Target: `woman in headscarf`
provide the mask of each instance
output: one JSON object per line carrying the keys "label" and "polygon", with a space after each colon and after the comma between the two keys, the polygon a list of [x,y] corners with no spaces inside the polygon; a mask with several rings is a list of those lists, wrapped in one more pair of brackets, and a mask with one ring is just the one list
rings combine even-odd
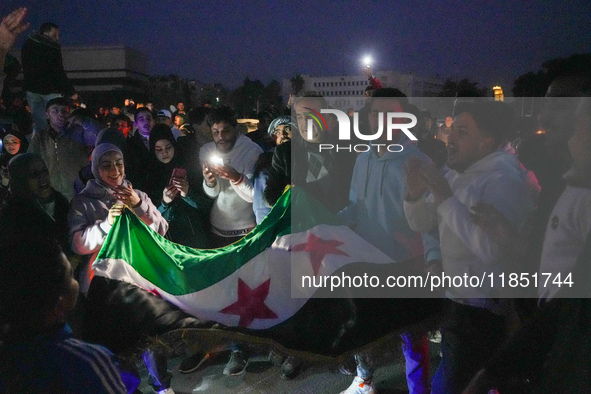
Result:
{"label": "woman in headscarf", "polygon": [[9,128],[6,124],[5,126],[0,126],[0,137],[2,140],[2,150],[0,154],[0,175],[1,179],[0,186],[0,207],[7,198],[9,194],[8,187],[9,189],[8,165],[9,161],[17,154],[27,152],[28,144],[26,137],[22,134],[12,125]]}
{"label": "woman in headscarf", "polygon": [[57,240],[65,251],[68,244],[67,219],[68,207],[68,202],[65,197],[52,188],[47,167],[40,157],[31,153],[24,153],[16,156],[9,162],[8,171],[11,179],[10,188],[10,194],[0,212],[0,232],[3,242],[14,238],[25,239],[31,236]]}
{"label": "woman in headscarf", "polygon": [[81,292],[86,294],[93,276],[91,265],[103,244],[108,233],[114,222],[115,217],[120,216],[125,206],[132,210],[145,223],[160,234],[164,235],[168,228],[168,224],[145,193],[135,189],[125,178],[125,169],[122,151],[116,146],[109,143],[102,143],[95,147],[91,156],[91,168],[95,179],[89,180],[82,192],[72,199],[68,220],[68,224],[72,250],[76,253],[82,255],[90,255],[89,263],[83,266],[79,275],[79,280]]}
{"label": "woman in headscarf", "polygon": [[[150,151],[152,155],[151,170],[146,180],[146,192],[162,214],[169,224],[167,238],[176,243],[196,248],[204,249],[211,248],[209,221],[209,211],[211,207],[211,200],[204,195],[201,188],[190,186],[202,184],[197,180],[190,182],[181,164],[175,139],[169,127],[163,124],[158,124],[151,130],[149,141]],[[174,169],[181,169],[180,173],[176,171]]]}

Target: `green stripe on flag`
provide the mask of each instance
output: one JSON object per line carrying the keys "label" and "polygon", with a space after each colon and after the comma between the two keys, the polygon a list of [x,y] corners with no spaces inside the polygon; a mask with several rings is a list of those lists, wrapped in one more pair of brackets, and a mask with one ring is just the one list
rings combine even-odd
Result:
{"label": "green stripe on flag", "polygon": [[277,234],[290,234],[290,192],[288,191],[281,198],[263,222],[247,236],[238,242],[223,248],[206,250],[195,249],[173,243],[153,231],[134,214],[127,209],[115,222],[95,260],[110,259],[122,259],[132,266],[140,275],[158,287],[173,295],[181,295],[202,290],[216,283],[231,274],[267,248],[275,241]]}
{"label": "green stripe on flag", "polygon": [[[120,259],[125,261],[135,269],[140,275],[153,284],[172,295],[183,295],[204,289],[227,277],[273,244],[277,237],[310,229],[320,223],[331,224],[342,224],[335,216],[329,213],[305,193],[301,193],[295,188],[286,191],[264,220],[253,231],[240,241],[223,248],[206,250],[194,249],[173,243],[153,231],[135,215],[127,209],[115,222],[95,260],[112,259]],[[298,215],[292,224],[292,212]]]}

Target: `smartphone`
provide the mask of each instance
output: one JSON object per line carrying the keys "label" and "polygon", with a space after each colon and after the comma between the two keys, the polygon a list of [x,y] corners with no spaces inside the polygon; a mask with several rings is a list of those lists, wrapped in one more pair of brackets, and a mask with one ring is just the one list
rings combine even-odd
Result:
{"label": "smartphone", "polygon": [[175,177],[182,178],[186,176],[186,169],[180,168],[174,168],[169,181],[169,185],[172,185]]}

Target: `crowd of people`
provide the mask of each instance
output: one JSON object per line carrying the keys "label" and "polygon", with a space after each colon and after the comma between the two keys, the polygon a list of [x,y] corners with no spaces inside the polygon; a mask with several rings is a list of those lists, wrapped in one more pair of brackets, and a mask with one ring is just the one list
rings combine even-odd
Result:
{"label": "crowd of people", "polygon": [[[308,130],[309,114],[329,107],[324,97],[308,96],[292,100],[285,113],[261,114],[257,130],[241,134],[232,108],[189,107],[180,101],[168,109],[155,109],[152,102],[138,105],[131,99],[92,111],[83,107],[61,64],[58,25],[47,23],[30,35],[22,49],[24,85],[28,107],[18,100],[3,108],[0,202],[0,392],[135,392],[139,381],[132,368],[123,367],[109,349],[74,339],[85,336],[66,324],[77,301],[83,303],[93,283],[92,263],[115,221],[127,207],[153,230],[178,244],[201,249],[220,248],[238,241],[259,225],[288,186],[301,187],[328,210],[340,217],[358,234],[394,260],[399,270],[409,275],[479,275],[504,272],[571,274],[575,283],[587,282],[590,259],[591,199],[591,99],[591,66],[557,70],[539,119],[546,132],[536,154],[546,158],[542,166],[524,159],[510,142],[516,119],[508,104],[485,100],[459,103],[438,130],[429,113],[419,110],[399,89],[383,87],[368,70],[368,97],[360,116],[360,127],[374,133],[385,123],[386,112],[410,112],[420,120],[412,132],[420,138],[416,142],[399,130],[384,134],[364,153],[318,149],[337,140],[338,119],[326,113],[326,127],[316,123]],[[591,366],[585,353],[590,347],[589,301],[561,285],[542,287],[526,301],[501,299],[492,287],[448,287],[441,326],[441,359],[435,376],[430,377],[427,332],[408,331],[401,334],[408,388],[411,393],[485,393],[489,390],[536,390],[540,392],[589,392]],[[343,393],[375,393],[373,355],[361,352],[354,357],[354,381]],[[20,33],[29,27],[24,21],[27,10],[21,7],[3,19],[0,25],[0,56],[2,60]],[[165,362],[149,352],[143,355],[157,392],[172,392]],[[249,355],[236,343],[223,373],[238,376],[246,371]],[[301,361],[290,356],[281,363],[281,376],[289,380],[301,371]],[[203,356],[195,353],[180,363],[181,373],[196,371]],[[380,143],[396,143],[404,149],[395,153],[378,148]],[[422,308],[422,300],[400,300],[412,308]],[[361,302],[369,315],[376,300]]]}

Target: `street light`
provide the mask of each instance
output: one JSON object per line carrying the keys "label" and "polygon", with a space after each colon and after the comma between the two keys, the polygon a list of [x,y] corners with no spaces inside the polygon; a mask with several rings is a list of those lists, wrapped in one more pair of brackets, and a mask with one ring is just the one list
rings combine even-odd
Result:
{"label": "street light", "polygon": [[372,59],[371,56],[366,56],[363,58],[363,62],[367,67],[371,66]]}

